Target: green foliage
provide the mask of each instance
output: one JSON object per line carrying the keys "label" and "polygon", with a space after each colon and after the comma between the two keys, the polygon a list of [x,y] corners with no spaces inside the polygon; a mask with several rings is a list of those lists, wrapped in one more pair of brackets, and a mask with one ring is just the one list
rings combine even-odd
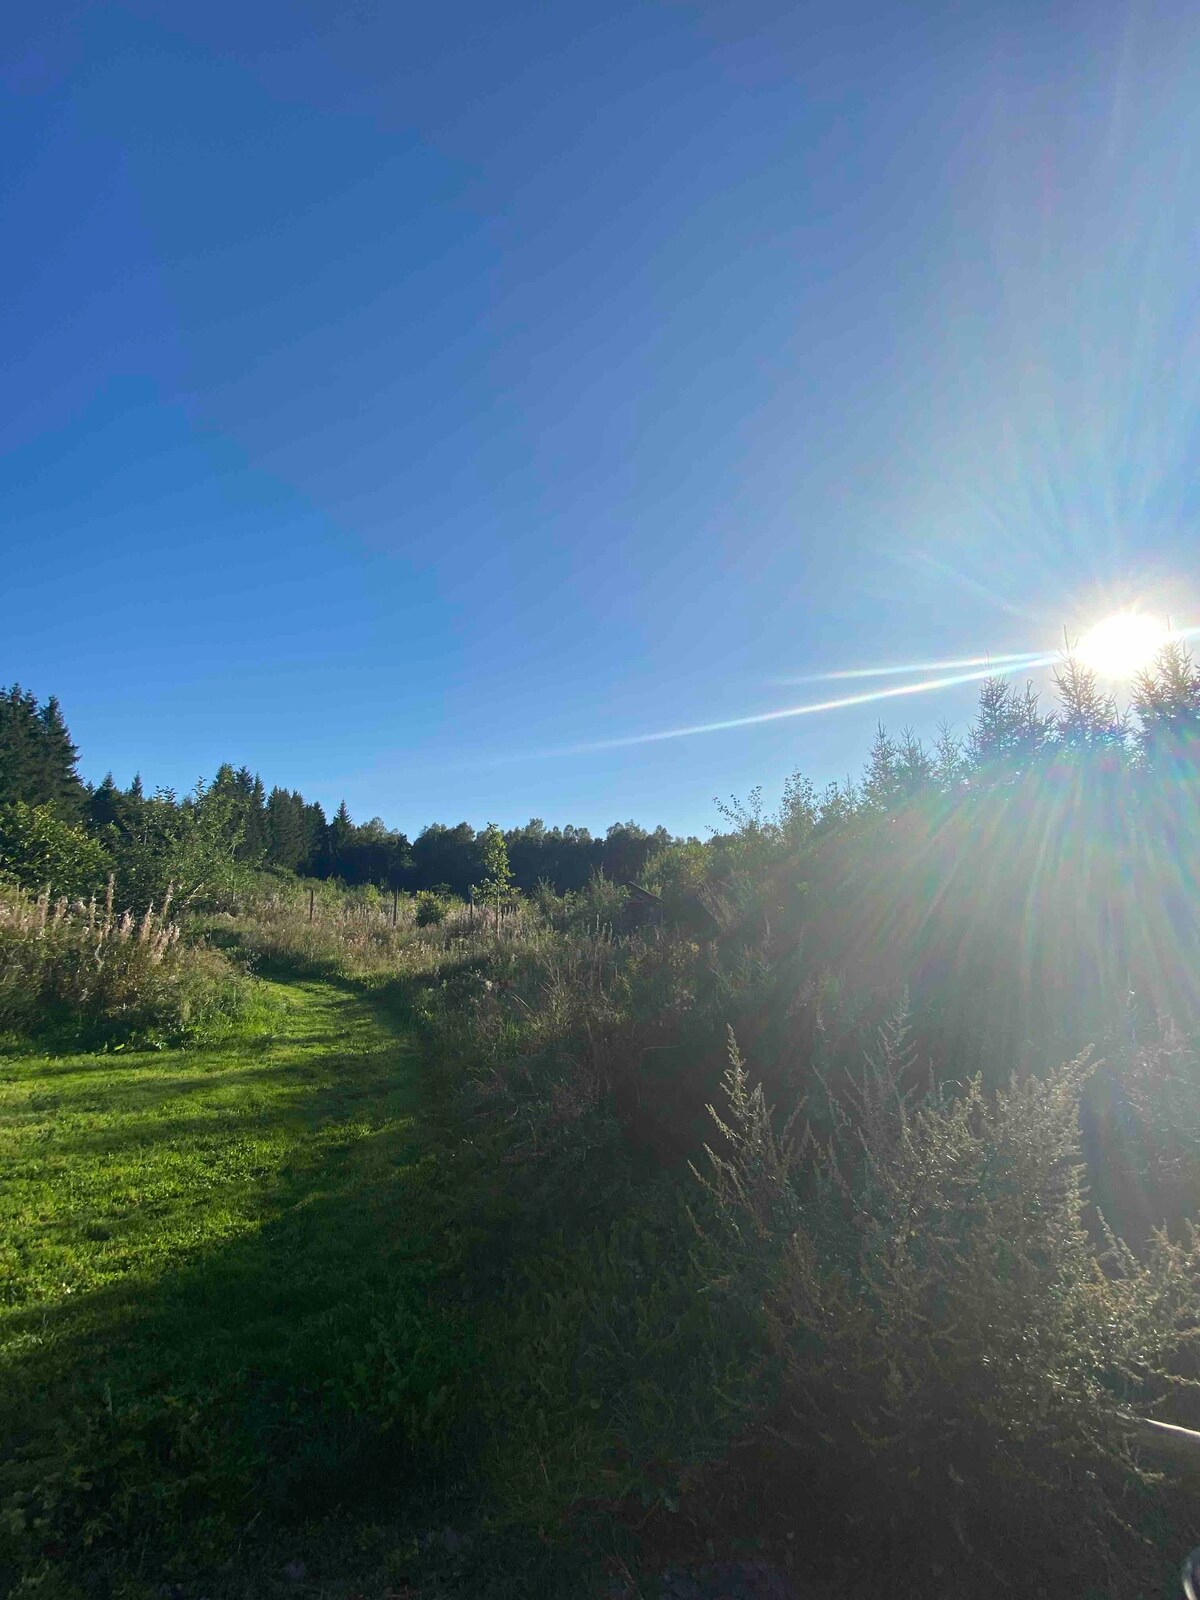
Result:
{"label": "green foliage", "polygon": [[[502,1593],[586,1592],[539,1587],[557,1540],[584,1549],[632,1497],[655,1523],[691,1503],[698,1528],[708,1491],[741,1527],[807,1508],[811,1537],[854,1552],[853,1583],[908,1569],[921,1592],[940,1593],[929,1560],[1000,1593],[1019,1549],[1064,1593],[1138,1594],[1136,1526],[1187,1514],[1133,1452],[1123,1415],[1133,1406],[1196,1422],[1185,1387],[1200,1257],[1185,1224],[1200,1183],[1195,772],[1188,759],[1195,670],[1178,649],[1139,686],[1134,730],[1075,662],[1062,665],[1053,710],[1000,679],[985,685],[969,736],[880,732],[863,778],[817,791],[796,774],[773,813],[758,793],[722,808],[723,830],[705,844],[622,823],[607,830],[429,826],[415,840],[319,807],[229,765],[187,798],[104,782],[88,796],[87,826],[128,872],[131,919],[22,900],[0,929],[0,1006],[23,1031],[57,1015],[97,1037],[179,1038],[185,984],[211,985],[211,1032],[251,1027],[238,1005],[263,994],[219,956],[139,919],[173,884],[231,956],[289,980],[289,1037],[205,1053],[18,1065],[11,1129],[20,1215],[56,1223],[15,1229],[8,1257],[13,1383],[3,1390],[10,1576],[118,1593],[133,1550],[147,1582],[194,1581],[197,1593],[274,1592],[261,1563],[359,1540],[383,1503],[392,1569],[356,1592],[401,1592],[427,1572],[433,1592],[492,1593],[487,1551],[523,1551]],[[427,1536],[476,1506],[474,1556]],[[505,939],[458,897],[480,881],[485,909],[507,910]],[[752,1495],[735,1463],[787,1451]],[[711,1193],[699,1198],[687,1169],[708,1131]],[[1082,1186],[1085,1152],[1093,1195],[1138,1250],[1106,1234]],[[212,1566],[241,1549],[251,1565],[221,1588]],[[768,1102],[804,1104],[791,1128],[777,1129]],[[1094,1040],[1107,1063],[1054,1067]],[[731,1023],[759,1082],[723,1041]],[[909,1019],[887,1020],[906,991]]]}
{"label": "green foliage", "polygon": [[551,916],[555,925],[565,931],[577,933],[599,932],[606,929],[610,931],[617,922],[629,900],[629,890],[623,885],[615,882],[600,871],[595,871],[581,889],[567,894],[551,908]]}
{"label": "green foliage", "polygon": [[112,869],[112,859],[101,843],[78,826],[63,819],[50,803],[33,806],[18,800],[0,810],[0,878],[6,878],[24,888],[36,892],[47,887],[52,894],[83,899],[99,891]]}
{"label": "green foliage", "polygon": [[561,1525],[580,1500],[615,1502],[637,1495],[645,1504],[675,1504],[692,1471],[721,1456],[761,1404],[765,1379],[763,1326],[755,1309],[730,1294],[712,1292],[712,1276],[725,1265],[694,1233],[680,1197],[669,1188],[649,1192],[605,1224],[553,1235],[513,1273],[511,1287],[481,1324],[481,1403],[493,1441],[484,1456],[491,1493],[511,1517],[545,1529]]}
{"label": "green foliage", "polygon": [[496,824],[490,823],[480,837],[480,856],[484,874],[482,881],[475,888],[475,896],[481,904],[493,910],[498,931],[501,912],[508,904],[514,892],[512,876],[504,834]]}
{"label": "green foliage", "polygon": [[428,927],[439,926],[445,921],[448,909],[447,898],[430,890],[419,890],[414,898],[415,908],[415,922],[418,927]]}
{"label": "green foliage", "polygon": [[51,903],[45,893],[36,900],[11,892],[0,892],[0,1033],[29,1038],[49,1036],[97,1045],[135,1040],[183,1043],[254,1031],[273,1020],[254,983],[215,951],[181,941],[179,926],[167,920],[166,906],[158,914],[150,907],[139,917],[114,911],[111,882],[107,901],[68,908],[65,897]]}
{"label": "green foliage", "polygon": [[171,789],[158,790],[153,797],[138,799],[128,812],[124,829],[116,834],[112,845],[122,897],[137,910],[162,902],[169,894],[179,908],[230,907],[252,882],[249,868],[240,858],[245,832],[245,800],[228,783],[220,782],[210,786],[199,780],[193,792],[180,802]]}
{"label": "green foliage", "polygon": [[1200,1235],[1188,1228],[1181,1245],[1158,1232],[1143,1260],[1111,1234],[1098,1245],[1085,1224],[1078,1129],[1079,1099],[1088,1069],[1082,1061],[987,1096],[977,1078],[956,1095],[936,1090],[914,1103],[901,1087],[909,1057],[902,1029],[892,1029],[826,1145],[776,1132],[761,1092],[751,1091],[735,1045],[726,1079],[722,1153],[713,1154],[710,1188],[736,1238],[770,1243],[777,1266],[768,1307],[784,1370],[778,1426],[811,1468],[858,1482],[862,1511],[886,1526],[917,1530],[940,1560],[969,1550],[1001,1577],[1018,1582],[1032,1542],[1043,1575],[1078,1573],[1080,1544],[1095,1555],[1126,1529],[1125,1556],[1136,1554],[1128,1492],[1145,1478],[1126,1427],[1130,1406],[1147,1406],[1179,1382],[1180,1361],[1197,1338],[1195,1308],[1200,1287]]}
{"label": "green foliage", "polygon": [[0,694],[0,808],[20,803],[33,807],[51,806],[58,815],[72,821],[80,817],[85,791],[76,771],[78,752],[69,735],[58,701],[52,696],[40,707],[34,696],[16,685]]}
{"label": "green foliage", "polygon": [[1153,767],[1193,772],[1200,757],[1200,675],[1191,654],[1181,641],[1173,639],[1168,642],[1151,668],[1139,676],[1134,686],[1134,703],[1138,720],[1138,742],[1143,758]]}

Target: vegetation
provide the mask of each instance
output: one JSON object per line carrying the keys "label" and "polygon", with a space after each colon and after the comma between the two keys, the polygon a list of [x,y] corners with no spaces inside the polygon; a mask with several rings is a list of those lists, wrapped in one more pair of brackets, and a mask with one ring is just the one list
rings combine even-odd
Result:
{"label": "vegetation", "polygon": [[247,975],[204,944],[180,942],[180,926],[168,919],[169,901],[157,913],[151,905],[137,918],[129,909],[116,913],[111,878],[105,900],[69,905],[65,896],[52,903],[44,892],[38,899],[0,889],[0,1035],[100,1046],[136,1042],[154,1044],[197,1042],[236,1032],[257,1032],[270,1023],[271,1009]]}
{"label": "vegetation", "polygon": [[796,776],[773,815],[754,794],[704,843],[620,825],[598,842],[578,830],[427,828],[413,843],[228,767],[187,798],[80,784],[62,712],[13,689],[0,704],[0,1026],[12,1040],[0,1088],[8,1297],[0,1312],[0,1575],[22,1597],[104,1595],[330,1595],[655,1595],[666,1564],[754,1555],[837,1597],[879,1586],[899,1595],[1161,1595],[1199,1531],[1195,1499],[1141,1449],[1133,1415],[1199,1425],[1200,972],[1200,677],[1183,647],[1171,643],[1123,716],[1078,661],[1063,661],[1053,707],[1003,680],[988,681],[966,738],[879,734],[860,783],[819,794]]}

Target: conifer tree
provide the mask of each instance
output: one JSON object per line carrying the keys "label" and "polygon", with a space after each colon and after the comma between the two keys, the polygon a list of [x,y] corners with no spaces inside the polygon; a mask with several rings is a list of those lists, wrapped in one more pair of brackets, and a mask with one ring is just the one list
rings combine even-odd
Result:
{"label": "conifer tree", "polygon": [[58,701],[52,696],[40,709],[34,695],[15,685],[0,696],[0,805],[23,802],[32,806],[51,805],[59,816],[72,821],[81,817],[87,793],[76,769],[78,752],[69,735]]}
{"label": "conifer tree", "polygon": [[305,803],[298,791],[294,796],[302,809],[305,852],[300,870],[318,876],[327,870],[327,852],[326,843],[329,831],[329,826],[323,809],[319,802]]}
{"label": "conifer tree", "polygon": [[1030,682],[1020,694],[1005,678],[997,676],[985,680],[981,688],[978,711],[967,741],[971,765],[977,775],[999,779],[1026,770],[1043,756],[1052,745],[1055,728],[1055,717],[1041,712],[1038,695]]}
{"label": "conifer tree", "polygon": [[900,797],[905,801],[914,799],[928,788],[934,780],[936,763],[910,725],[902,729],[895,766],[896,780]]}
{"label": "conifer tree", "polygon": [[47,802],[54,806],[59,815],[76,819],[82,814],[86,791],[77,771],[79,749],[72,741],[56,697],[50,696],[40,711],[42,758]]}
{"label": "conifer tree", "polygon": [[345,876],[348,849],[354,830],[354,825],[344,798],[340,803],[328,829],[328,853],[331,876]]}
{"label": "conifer tree", "polygon": [[1193,765],[1200,763],[1200,677],[1191,654],[1180,640],[1171,639],[1163,648],[1152,667],[1134,681],[1133,700],[1139,723],[1138,742],[1143,757],[1151,767],[1167,763]]}
{"label": "conifer tree", "polygon": [[1053,673],[1059,704],[1054,720],[1054,730],[1060,747],[1076,752],[1097,752],[1122,753],[1127,745],[1128,719],[1119,713],[1114,698],[1100,690],[1097,673],[1086,666],[1072,653],[1068,653],[1064,661]]}
{"label": "conifer tree", "polygon": [[899,751],[882,722],[877,725],[876,735],[864,771],[860,786],[861,804],[869,811],[880,813],[893,809],[900,795],[899,766]]}
{"label": "conifer tree", "polygon": [[949,724],[943,721],[939,726],[933,754],[933,779],[944,793],[952,793],[957,789],[968,768],[962,740],[953,731]]}
{"label": "conifer tree", "polygon": [[264,812],[267,860],[273,865],[292,871],[298,871],[307,854],[303,816],[303,803],[299,795],[287,791],[277,786],[273,788],[265,804]]}

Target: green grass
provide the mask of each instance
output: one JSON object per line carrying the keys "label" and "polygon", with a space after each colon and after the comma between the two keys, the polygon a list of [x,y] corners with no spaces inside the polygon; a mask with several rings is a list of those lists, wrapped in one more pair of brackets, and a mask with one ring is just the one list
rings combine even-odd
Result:
{"label": "green grass", "polygon": [[288,1008],[280,1037],[256,1047],[0,1061],[0,1401],[3,1444],[0,1564],[8,1583],[30,1592],[68,1592],[83,1574],[115,1589],[251,1561],[256,1529],[327,1517],[353,1499],[356,1519],[402,1498],[412,1509],[414,1470],[428,1489],[438,1430],[419,1427],[422,1373],[408,1374],[408,1401],[385,1418],[371,1411],[380,1333],[400,1320],[420,1329],[429,1383],[453,1355],[436,1347],[447,1315],[424,1304],[435,1277],[422,1200],[437,1159],[418,1137],[419,1082],[412,1047],[361,994],[327,983],[273,985]]}
{"label": "green grass", "polygon": [[297,1591],[286,1570],[303,1562],[305,1600],[361,1596],[584,1597],[621,1535],[609,1512],[628,1497],[671,1497],[677,1464],[712,1457],[745,1405],[753,1331],[704,1292],[708,1274],[690,1258],[679,1197],[634,1185],[612,1140],[567,1142],[556,1156],[512,1160],[520,1138],[504,1118],[464,1119],[452,1057],[439,1058],[381,990],[328,979],[269,983],[277,1036],[205,1049],[0,1059],[0,1592],[54,1600],[115,1596],[158,1600],[164,1582],[190,1600],[238,1600]]}

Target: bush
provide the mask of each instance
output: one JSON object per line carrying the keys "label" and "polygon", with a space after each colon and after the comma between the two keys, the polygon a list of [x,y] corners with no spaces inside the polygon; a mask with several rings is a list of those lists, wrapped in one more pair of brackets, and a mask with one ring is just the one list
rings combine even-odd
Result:
{"label": "bush", "polygon": [[50,804],[33,806],[19,801],[0,810],[0,878],[6,877],[34,894],[46,888],[55,895],[87,896],[101,889],[113,865],[103,845],[79,828],[59,818]]}
{"label": "bush", "polygon": [[776,1133],[761,1091],[753,1091],[734,1044],[725,1089],[728,1112],[709,1182],[743,1261],[748,1254],[771,1264],[769,1313],[783,1378],[777,1428],[811,1470],[848,1486],[841,1503],[883,1538],[904,1536],[945,1561],[966,1553],[1016,1580],[1032,1546],[1042,1575],[1079,1576],[1114,1552],[1133,1553],[1137,1487],[1150,1481],[1129,1439],[1129,1408],[1147,1406],[1174,1383],[1182,1348],[1197,1338],[1200,1236],[1189,1226],[1180,1245],[1156,1233],[1143,1261],[1102,1226],[1096,1239],[1087,1230],[1079,1164],[1078,1105],[1088,1066],[1078,1060],[1041,1079],[1026,1078],[989,1098],[977,1078],[957,1094],[935,1090],[913,1107],[895,1087],[906,1052],[896,1031],[863,1078],[856,1102],[825,1149],[807,1137]]}
{"label": "bush", "polygon": [[146,1042],[197,1042],[268,1020],[271,1010],[261,987],[204,944],[181,943],[179,926],[168,920],[168,906],[138,916],[114,913],[112,882],[102,906],[94,899],[69,907],[65,897],[52,903],[44,893],[36,901],[15,891],[0,894],[0,1032],[27,1038],[66,1034],[81,1043]]}
{"label": "bush", "polygon": [[431,890],[419,890],[415,897],[415,922],[418,927],[440,926],[446,919],[448,907],[446,900]]}

